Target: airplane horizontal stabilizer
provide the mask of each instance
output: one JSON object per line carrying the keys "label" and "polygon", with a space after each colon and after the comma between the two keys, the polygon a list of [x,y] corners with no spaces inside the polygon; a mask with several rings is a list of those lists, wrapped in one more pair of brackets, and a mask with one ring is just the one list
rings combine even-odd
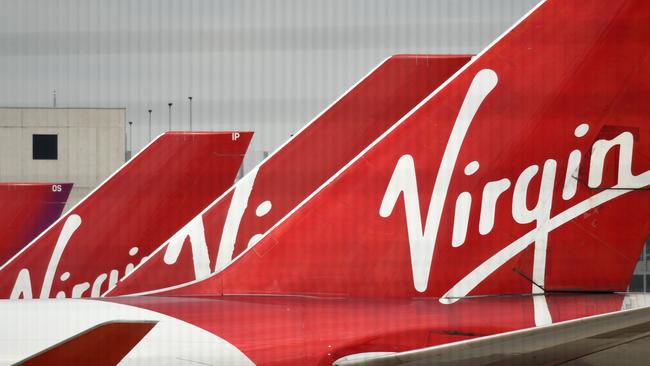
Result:
{"label": "airplane horizontal stabilizer", "polygon": [[[616,347],[650,336],[650,307],[640,308],[562,322],[551,325],[520,330],[432,347],[397,353],[384,353],[380,355],[353,355],[337,360],[334,366],[369,366],[424,365],[456,366],[465,365],[554,365],[579,359],[589,355],[598,354],[600,360],[607,356],[603,353],[614,353]],[[612,364],[620,363],[609,356]]]}
{"label": "airplane horizontal stabilizer", "polygon": [[58,343],[46,349],[15,364],[22,366],[63,365],[81,365],[114,366],[128,354],[158,322],[152,321],[111,321],[97,325]]}

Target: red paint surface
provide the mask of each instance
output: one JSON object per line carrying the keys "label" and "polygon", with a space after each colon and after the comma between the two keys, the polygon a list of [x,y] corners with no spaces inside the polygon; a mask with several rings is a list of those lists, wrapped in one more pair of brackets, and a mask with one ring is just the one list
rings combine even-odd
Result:
{"label": "red paint surface", "polygon": [[0,204],[2,208],[0,212],[0,263],[3,264],[17,253],[26,245],[51,224],[61,215],[72,187],[72,183],[0,183]]}
{"label": "red paint surface", "polygon": [[119,363],[156,324],[151,322],[114,322],[100,325],[52,347],[24,361],[17,363],[17,365],[31,366],[54,365],[84,365],[111,366]]}

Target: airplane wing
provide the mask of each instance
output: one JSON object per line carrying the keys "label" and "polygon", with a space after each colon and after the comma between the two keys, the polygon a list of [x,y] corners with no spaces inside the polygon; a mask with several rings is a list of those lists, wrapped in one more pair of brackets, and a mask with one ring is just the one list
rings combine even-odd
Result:
{"label": "airplane wing", "polygon": [[562,322],[554,324],[504,333],[443,345],[396,353],[378,353],[350,355],[335,361],[334,366],[441,365],[545,365],[569,362],[596,353],[609,351],[616,347],[650,336],[650,306],[631,310],[627,310]]}

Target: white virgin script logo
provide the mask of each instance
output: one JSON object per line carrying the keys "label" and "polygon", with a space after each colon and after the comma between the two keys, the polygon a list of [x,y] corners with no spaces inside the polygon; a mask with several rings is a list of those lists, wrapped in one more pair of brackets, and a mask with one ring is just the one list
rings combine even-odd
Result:
{"label": "white virgin script logo", "polygon": [[[60,260],[72,236],[82,223],[81,217],[75,214],[68,216],[62,228],[47,266],[39,297],[42,299],[50,298],[52,285],[54,281]],[[116,285],[120,272],[116,269],[112,269],[109,274],[101,273],[94,279],[92,285],[88,282],[79,283],[74,285],[69,296],[72,298],[78,298],[83,297],[87,290],[91,289],[90,297],[99,297],[104,283],[108,278],[108,287],[109,289]],[[32,299],[32,283],[29,269],[24,268],[19,271],[9,299]],[[60,275],[59,280],[63,282],[67,281],[70,277],[70,272],[65,271]],[[127,274],[134,270],[134,264],[128,262],[123,273]],[[128,253],[130,257],[134,257],[138,252],[138,247],[131,247]],[[56,294],[56,298],[66,298],[65,291],[60,291]]]}
{"label": "white virgin script logo", "polygon": [[[557,162],[550,158],[543,163],[538,200],[532,211],[526,204],[530,182],[540,170],[539,165],[532,165],[522,171],[515,183],[513,189],[512,218],[519,224],[535,223],[536,228],[507,246],[467,275],[445,294],[441,302],[451,303],[466,295],[493,272],[534,242],[533,282],[532,293],[541,293],[544,284],[547,242],[549,232],[593,208],[635,189],[650,185],[650,170],[635,177],[631,172],[634,138],[630,132],[624,132],[610,140],[598,140],[593,145],[589,169],[588,186],[595,189],[601,185],[605,158],[612,148],[619,146],[618,182],[615,186],[601,192],[553,217],[551,212]],[[384,218],[391,215],[399,197],[403,193],[414,286],[417,291],[424,292],[427,288],[436,241],[445,200],[461,146],[471,123],[480,106],[490,92],[496,87],[498,80],[496,72],[485,68],[475,76],[461,107],[442,158],[431,197],[424,228],[422,224],[416,175],[413,157],[408,154],[403,155],[397,163],[380,206],[379,214]],[[478,229],[481,236],[490,233],[493,227],[497,200],[513,185],[509,178],[487,182],[483,189]],[[451,245],[457,247],[465,242],[473,196],[468,192],[462,192],[456,199],[455,212]],[[581,152],[575,149],[569,154],[562,195],[563,200],[573,199],[577,188],[577,179],[572,175],[580,168]],[[536,324],[550,323],[550,316],[543,296],[534,296]],[[481,167],[478,161],[473,161],[464,168],[464,175],[471,176]],[[589,124],[580,124],[574,132],[578,139],[585,136],[589,129]]]}
{"label": "white virgin script logo", "polygon": [[[214,271],[211,270],[212,263],[209,256],[203,221],[203,213],[197,216],[169,239],[166,244],[163,260],[168,265],[173,265],[177,262],[186,238],[190,239],[195,277],[198,280],[208,277],[211,273],[219,272],[232,261],[235,246],[240,224],[247,208],[249,200],[259,168],[255,167],[235,185],[233,193],[222,230],[221,238],[219,243],[217,256],[214,265]],[[258,217],[264,216],[271,210],[272,204],[267,200],[258,206],[255,212]],[[249,241],[247,247],[251,247],[261,238],[263,234],[255,234]]]}

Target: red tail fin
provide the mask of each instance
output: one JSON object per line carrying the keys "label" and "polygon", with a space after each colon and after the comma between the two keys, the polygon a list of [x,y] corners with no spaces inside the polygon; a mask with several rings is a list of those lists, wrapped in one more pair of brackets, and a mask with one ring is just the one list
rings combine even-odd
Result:
{"label": "red tail fin", "polygon": [[[375,297],[445,297],[442,302],[453,303],[456,297],[561,290],[604,291],[625,290],[650,226],[650,128],[647,119],[650,114],[650,3],[644,0],[588,1],[576,2],[555,0],[542,3],[535,11],[465,67],[319,189],[229,267],[208,279],[170,293],[224,293],[327,294]],[[539,325],[549,319],[543,296],[535,296],[536,318]]]}
{"label": "red tail fin", "polygon": [[328,178],[470,59],[469,56],[401,56],[390,57],[265,161],[168,241],[165,245],[112,291],[111,295],[126,294],[162,288],[204,277],[224,267],[236,256],[256,241],[261,235]]}
{"label": "red tail fin", "polygon": [[0,263],[4,264],[8,260],[56,220],[60,215],[66,203],[72,187],[72,183],[0,183],[0,204],[2,208],[0,212]]}
{"label": "red tail fin", "polygon": [[158,243],[176,231],[202,208],[232,184],[252,135],[246,132],[226,133],[174,133],[161,135],[25,248],[0,269],[0,297],[77,297],[98,296],[142,258],[153,250]]}

